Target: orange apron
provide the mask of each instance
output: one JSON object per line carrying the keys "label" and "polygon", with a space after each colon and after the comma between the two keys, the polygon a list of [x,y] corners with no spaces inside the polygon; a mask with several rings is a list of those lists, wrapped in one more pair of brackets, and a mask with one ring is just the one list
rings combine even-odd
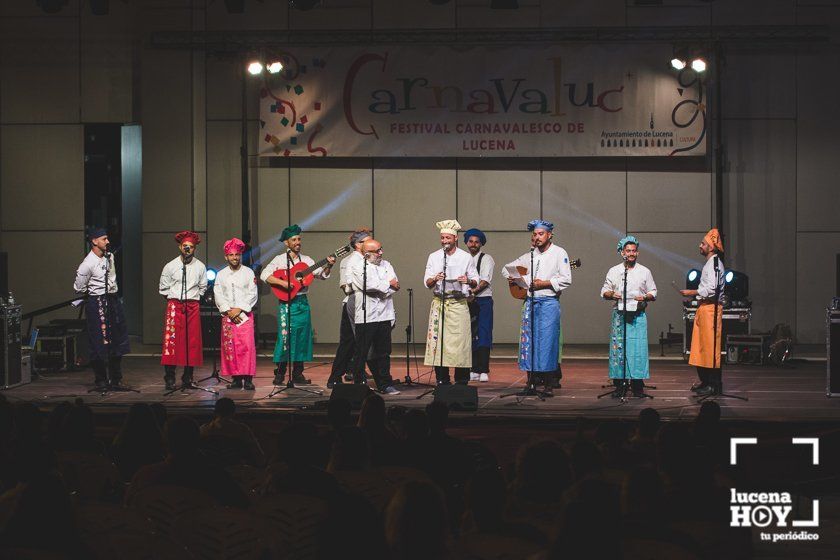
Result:
{"label": "orange apron", "polygon": [[[723,309],[722,305],[717,305],[717,335],[715,340],[714,321],[715,305],[711,303],[703,303],[697,308],[693,328],[689,364],[697,367],[710,368],[721,368],[721,360],[722,316]],[[715,357],[715,350],[719,353]]]}

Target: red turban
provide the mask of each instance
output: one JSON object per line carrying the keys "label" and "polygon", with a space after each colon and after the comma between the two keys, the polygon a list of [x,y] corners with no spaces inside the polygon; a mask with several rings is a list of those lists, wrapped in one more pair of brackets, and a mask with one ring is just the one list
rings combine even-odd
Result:
{"label": "red turban", "polygon": [[246,245],[243,241],[235,237],[225,242],[224,247],[224,252],[227,256],[227,254],[237,253],[241,254],[245,252]]}
{"label": "red turban", "polygon": [[199,235],[192,231],[186,230],[180,232],[175,235],[175,240],[179,245],[186,241],[192,242],[194,245],[198,245],[202,241]]}

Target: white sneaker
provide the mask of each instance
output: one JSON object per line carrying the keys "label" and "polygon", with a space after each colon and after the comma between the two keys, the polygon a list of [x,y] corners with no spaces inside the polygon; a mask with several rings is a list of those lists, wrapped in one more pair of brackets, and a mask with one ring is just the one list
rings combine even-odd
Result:
{"label": "white sneaker", "polygon": [[470,372],[470,381],[479,381],[480,377],[480,376],[478,373]]}
{"label": "white sneaker", "polygon": [[482,382],[487,382],[489,381],[489,377],[488,373],[481,373],[479,377],[479,381]]}

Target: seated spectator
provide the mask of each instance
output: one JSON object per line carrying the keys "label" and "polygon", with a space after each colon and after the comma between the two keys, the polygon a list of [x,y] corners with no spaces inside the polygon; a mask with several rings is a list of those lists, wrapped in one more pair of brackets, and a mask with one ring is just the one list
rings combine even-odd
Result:
{"label": "seated spectator", "polygon": [[260,490],[262,494],[274,495],[287,493],[302,494],[330,500],[339,496],[342,492],[335,478],[321,467],[315,426],[307,422],[295,422],[284,427],[277,438],[277,449],[267,470],[266,480]]}
{"label": "seated spectator", "polygon": [[200,436],[198,424],[190,417],[173,417],[167,421],[164,432],[167,455],[163,462],[141,467],[135,475],[126,493],[126,503],[130,505],[134,497],[145,488],[156,485],[173,485],[186,487],[203,491],[215,499],[220,505],[242,507],[248,507],[248,498],[228,473],[220,468],[208,463],[199,450]]}
{"label": "seated spectator", "polygon": [[518,514],[527,514],[535,505],[538,509],[551,508],[560,504],[564,493],[571,483],[572,475],[568,458],[560,444],[552,440],[540,440],[521,447],[518,452],[514,478],[510,485],[511,510]]}
{"label": "seated spectator", "polygon": [[405,484],[395,494],[387,506],[385,516],[385,535],[393,560],[439,560],[449,558],[451,545],[448,517],[442,493],[435,485],[424,482],[414,481]]}
{"label": "seated spectator", "polygon": [[339,431],[332,448],[329,462],[326,470],[333,473],[341,471],[356,471],[367,470],[370,464],[368,440],[364,431],[358,427],[348,426]]}
{"label": "seated spectator", "polygon": [[467,483],[465,494],[465,511],[461,527],[462,533],[477,533],[518,538],[543,546],[548,544],[546,535],[531,525],[524,523],[513,522],[507,518],[505,513],[507,500],[506,483],[501,471],[497,469],[475,472]]}
{"label": "seated spectator", "polygon": [[389,560],[388,549],[384,534],[383,517],[366,498],[350,494],[342,494],[337,496],[330,502],[327,520],[319,527],[317,559],[322,560],[336,560],[342,558],[372,560]]}
{"label": "seated spectator", "polygon": [[133,403],[130,408],[123,424],[113,441],[111,448],[111,456],[120,471],[123,480],[130,481],[140,467],[162,461],[164,457],[162,435],[151,407],[144,403]]}
{"label": "seated spectator", "polygon": [[60,437],[57,449],[58,451],[79,453],[104,454],[104,445],[96,439],[95,428],[95,419],[92,410],[80,398],[67,411],[63,419],[60,430]]}
{"label": "seated spectator", "polygon": [[34,549],[50,552],[63,558],[78,559],[86,559],[92,557],[79,540],[73,504],[69,494],[60,477],[54,473],[40,475],[22,485],[13,511],[0,536],[0,556],[5,557],[1,548],[14,549]]}
{"label": "seated spectator", "polygon": [[654,408],[645,408],[640,412],[636,432],[631,439],[630,443],[638,461],[650,464],[655,464],[655,455],[656,437],[661,425],[661,421],[659,413]]}
{"label": "seated spectator", "polygon": [[371,465],[375,466],[395,464],[397,440],[387,423],[386,417],[385,402],[381,396],[375,393],[371,393],[364,399],[360,412],[359,419],[357,424],[367,435],[370,449]]}
{"label": "seated spectator", "polygon": [[[217,452],[215,458],[219,460],[220,466],[226,466],[244,461],[254,466],[263,466],[265,462],[265,456],[259,443],[250,428],[245,424],[234,418],[236,408],[234,400],[225,397],[217,400],[215,404],[215,415],[212,421],[201,426],[200,433],[207,446]],[[220,457],[217,454],[224,454],[227,449],[230,456]]]}
{"label": "seated spectator", "polygon": [[338,432],[346,426],[350,426],[353,422],[352,415],[352,406],[349,400],[342,398],[332,398],[328,401],[327,408],[327,415],[328,427],[327,431],[319,436],[316,450],[317,456],[317,461],[313,463],[323,468],[327,465],[333,444]]}

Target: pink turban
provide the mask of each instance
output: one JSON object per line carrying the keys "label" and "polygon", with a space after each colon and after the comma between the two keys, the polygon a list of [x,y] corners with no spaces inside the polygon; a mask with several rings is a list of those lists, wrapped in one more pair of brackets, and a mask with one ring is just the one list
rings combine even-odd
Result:
{"label": "pink turban", "polygon": [[241,240],[237,238],[233,238],[225,242],[224,247],[224,252],[227,256],[227,254],[237,253],[241,254],[245,252],[246,247],[245,243]]}

